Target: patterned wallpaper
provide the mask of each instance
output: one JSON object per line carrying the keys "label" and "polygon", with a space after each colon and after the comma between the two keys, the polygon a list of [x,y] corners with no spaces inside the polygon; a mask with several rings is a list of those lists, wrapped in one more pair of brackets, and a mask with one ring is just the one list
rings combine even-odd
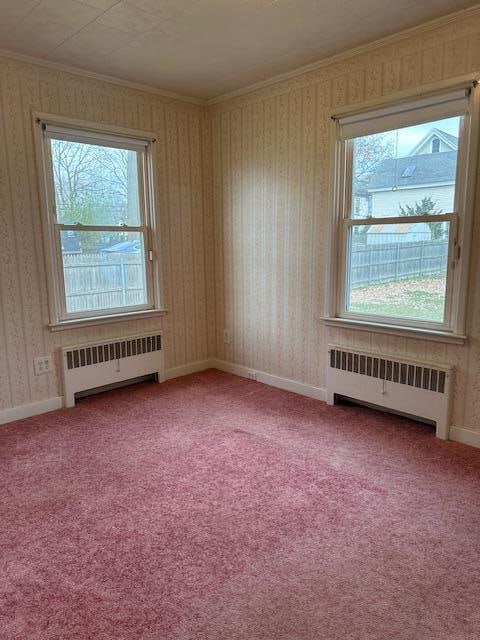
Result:
{"label": "patterned wallpaper", "polygon": [[[469,344],[460,346],[339,329],[327,329],[323,323],[327,260],[327,202],[329,173],[328,140],[331,110],[480,69],[480,18],[468,18],[321,68],[207,108],[0,57],[0,410],[62,394],[60,381],[53,375],[33,376],[32,357],[53,352],[58,346],[164,327],[167,368],[215,357],[320,387],[325,385],[326,347],[331,341],[405,356],[452,363],[457,372],[454,388],[453,423],[480,430],[480,299],[479,258],[480,216],[476,218],[468,322]],[[163,279],[168,314],[163,318],[53,333],[46,328],[48,319],[38,191],[32,135],[32,109],[155,132]],[[223,328],[231,329],[231,344],[223,343]]]}
{"label": "patterned wallpaper", "polygon": [[[203,108],[131,89],[15,61],[0,58],[0,410],[62,394],[61,384],[55,375],[33,376],[33,357],[58,351],[59,346],[155,329],[163,326],[166,349],[166,366],[170,368],[209,357],[213,350],[215,329],[213,283],[213,235],[208,183],[204,176],[209,164],[202,161],[202,156],[210,157],[210,122]],[[127,322],[52,333],[46,327],[48,320],[46,283],[32,126],[32,110],[155,132],[157,142],[155,146],[159,201],[157,205],[161,237],[164,296],[169,313],[163,318]]]}
{"label": "patterned wallpaper", "polygon": [[[341,62],[331,64],[214,106],[211,111],[213,131],[213,202],[215,222],[217,345],[217,357],[239,364],[320,387],[325,387],[327,343],[333,342],[405,356],[454,364],[457,373],[454,388],[453,421],[456,425],[480,429],[480,288],[478,251],[479,247],[480,220],[477,215],[475,226],[476,245],[473,257],[467,346],[455,346],[421,340],[341,329],[327,329],[323,323],[326,284],[329,159],[328,154],[329,116],[334,109],[475,71],[480,71],[480,19],[469,18]],[[223,344],[222,327],[232,330],[231,344]]]}

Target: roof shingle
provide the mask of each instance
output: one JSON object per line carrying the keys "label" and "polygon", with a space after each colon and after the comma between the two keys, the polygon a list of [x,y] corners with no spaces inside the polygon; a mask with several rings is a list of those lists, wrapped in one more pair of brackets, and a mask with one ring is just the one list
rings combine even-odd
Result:
{"label": "roof shingle", "polygon": [[[389,189],[393,187],[420,186],[424,184],[455,182],[457,155],[456,151],[447,152],[433,153],[394,159],[387,159],[382,161],[368,183],[368,190]],[[415,166],[413,171],[406,171],[406,177],[402,177],[406,169]]]}

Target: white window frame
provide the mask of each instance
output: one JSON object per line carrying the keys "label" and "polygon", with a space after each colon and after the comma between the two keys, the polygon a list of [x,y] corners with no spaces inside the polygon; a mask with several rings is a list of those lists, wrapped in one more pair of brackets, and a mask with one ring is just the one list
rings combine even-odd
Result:
{"label": "white window frame", "polygon": [[[331,178],[330,208],[331,212],[330,239],[330,266],[328,274],[325,321],[327,325],[399,335],[411,335],[434,340],[463,344],[465,340],[468,278],[476,181],[479,127],[479,90],[475,77],[464,77],[455,81],[442,84],[423,94],[408,92],[403,92],[396,101],[374,103],[352,112],[346,111],[332,115]],[[360,224],[372,224],[372,220],[366,221],[351,218],[352,154],[352,145],[348,140],[342,140],[339,121],[346,117],[358,120],[381,117],[395,123],[395,110],[400,110],[405,103],[422,105],[432,103],[432,120],[436,119],[437,104],[441,105],[446,94],[455,89],[462,89],[468,92],[467,109],[463,117],[459,143],[454,212],[430,216],[415,216],[415,222],[429,222],[450,221],[445,323],[438,323],[349,312],[346,308],[348,239],[350,227]],[[375,224],[405,222],[404,218],[390,218],[375,218]],[[389,125],[386,130],[397,128]]]}
{"label": "white window frame", "polygon": [[[94,123],[41,113],[33,113],[38,168],[47,277],[50,322],[48,327],[53,331],[95,324],[101,324],[165,314],[161,299],[159,255],[157,245],[158,228],[155,210],[155,179],[153,145],[155,141],[153,134],[122,128],[105,126]],[[115,226],[102,225],[62,224],[57,221],[53,172],[50,141],[52,130],[55,137],[80,141],[131,149],[137,152],[140,211],[140,224],[136,226],[127,225]],[[130,231],[142,233],[144,241],[145,277],[147,292],[147,303],[141,305],[72,313],[67,313],[60,232],[69,230],[84,231]]]}

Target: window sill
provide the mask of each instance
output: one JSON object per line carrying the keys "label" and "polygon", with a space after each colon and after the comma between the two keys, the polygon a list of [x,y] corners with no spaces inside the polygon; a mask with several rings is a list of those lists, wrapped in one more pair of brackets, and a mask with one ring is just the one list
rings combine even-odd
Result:
{"label": "window sill", "polygon": [[323,317],[325,325],[338,328],[351,329],[398,336],[460,345],[464,345],[467,339],[467,335],[457,334],[446,331],[416,328],[389,324],[335,317]]}
{"label": "window sill", "polygon": [[167,311],[166,309],[148,309],[150,310],[128,312],[112,315],[97,316],[84,318],[78,318],[49,324],[48,328],[53,332],[104,324],[108,324],[133,320],[139,320],[166,315]]}

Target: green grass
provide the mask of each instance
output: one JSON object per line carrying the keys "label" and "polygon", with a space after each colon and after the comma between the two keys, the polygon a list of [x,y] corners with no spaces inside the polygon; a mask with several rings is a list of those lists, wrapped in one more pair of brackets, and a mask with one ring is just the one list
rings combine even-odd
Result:
{"label": "green grass", "polygon": [[444,318],[444,293],[439,293],[434,291],[422,290],[422,288],[440,288],[438,279],[432,278],[428,280],[410,280],[359,288],[352,292],[352,300],[349,308],[351,312],[392,317],[416,319],[433,322],[442,322]]}

